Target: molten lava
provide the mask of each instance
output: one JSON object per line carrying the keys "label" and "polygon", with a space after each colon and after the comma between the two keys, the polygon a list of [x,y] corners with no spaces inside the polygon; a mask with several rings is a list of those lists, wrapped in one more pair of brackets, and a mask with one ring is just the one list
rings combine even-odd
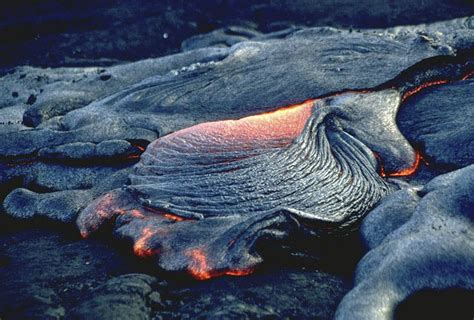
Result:
{"label": "molten lava", "polygon": [[128,212],[129,214],[136,218],[143,219],[147,217],[141,212],[141,211],[137,209],[133,209]]}
{"label": "molten lava", "polygon": [[[252,149],[257,148],[270,148],[286,146],[300,135],[308,119],[311,115],[315,100],[308,100],[300,104],[284,107],[275,111],[252,116],[245,117],[238,120],[227,120],[203,123],[179,131],[160,139],[163,144],[170,143],[184,139],[192,144],[194,148],[193,152],[210,152],[235,151]],[[205,139],[205,143],[201,142]]]}
{"label": "molten lava", "polygon": [[434,86],[448,83],[448,80],[436,80],[438,81],[433,81],[424,83],[406,92],[402,97],[402,102],[403,102],[410,97],[418,93],[424,89]]}
{"label": "molten lava", "polygon": [[146,210],[151,212],[155,214],[158,214],[169,220],[177,222],[185,221],[189,221],[192,219],[187,219],[177,215],[165,212],[165,211],[154,209],[156,208],[149,207],[145,207]]}
{"label": "molten lava", "polygon": [[417,152],[416,151],[416,155],[415,160],[411,167],[403,169],[399,171],[390,173],[386,173],[383,167],[383,165],[380,165],[380,175],[383,177],[394,177],[409,176],[415,173],[417,170],[419,166],[422,159],[421,153]]}
{"label": "molten lava", "polygon": [[193,277],[199,280],[203,280],[210,279],[212,276],[210,269],[207,262],[207,258],[205,254],[202,249],[194,249],[189,252],[189,254],[190,258],[194,261],[193,262],[191,266],[188,270]]}
{"label": "molten lava", "polygon": [[216,277],[224,275],[233,276],[244,276],[253,273],[254,269],[235,270],[218,271],[209,266],[207,257],[203,249],[197,248],[189,251],[188,256],[192,259],[192,263],[188,270],[193,277],[198,280],[207,280]]}
{"label": "molten lava", "polygon": [[[201,161],[202,156],[211,153],[224,154],[228,151],[231,156],[240,155],[240,151],[259,150],[266,152],[272,148],[279,148],[290,145],[303,131],[312,114],[316,99],[311,99],[296,105],[288,106],[274,111],[235,120],[228,120],[203,123],[179,131],[159,139],[148,148],[146,155],[155,157],[153,161],[166,161],[166,159],[197,158]],[[254,269],[229,269],[236,264],[221,265],[222,261],[225,257],[199,242],[195,242],[181,250],[176,243],[176,238],[169,238],[174,236],[182,238],[183,232],[187,232],[187,227],[194,226],[200,227],[206,220],[185,218],[169,212],[165,209],[161,210],[150,207],[142,207],[143,211],[123,204],[119,199],[120,195],[105,195],[95,206],[95,216],[86,222],[92,225],[91,229],[96,230],[95,224],[102,220],[107,220],[119,215],[127,214],[137,219],[139,234],[136,234],[136,224],[130,233],[135,235],[133,250],[137,256],[148,257],[158,254],[159,250],[152,248],[154,246],[169,254],[171,250],[176,250],[175,254],[180,254],[180,263],[185,261],[187,270],[195,279],[204,280],[223,275],[242,276],[252,273]],[[417,152],[412,165],[397,172],[387,173],[383,167],[383,160],[376,154],[380,164],[380,176],[385,177],[395,177],[408,176],[415,173],[423,159],[421,153]],[[401,99],[402,103],[412,96],[427,88],[448,83],[448,80],[439,80],[424,83],[404,93]],[[333,224],[322,224],[318,221],[318,228],[329,229],[334,228]],[[191,239],[199,239],[204,229],[200,229]],[[230,236],[224,239],[230,248],[236,240],[229,240]],[[474,75],[474,70],[462,77],[463,81]],[[133,145],[140,152],[144,152],[145,148],[139,145]],[[133,153],[127,159],[136,159],[141,156]],[[215,237],[216,228],[209,230],[211,237]],[[80,231],[85,238],[88,234],[84,231]],[[339,173],[339,178],[343,177],[342,169]],[[172,155],[167,158],[160,155]],[[165,226],[158,230],[158,225]],[[368,92],[366,89],[357,92]],[[308,223],[309,228],[314,227]]]}
{"label": "molten lava", "polygon": [[136,240],[133,248],[134,252],[137,256],[144,257],[149,257],[151,256],[159,253],[159,251],[155,249],[155,250],[151,249],[148,245],[148,243],[151,238],[156,232],[152,230],[148,227],[145,227],[142,232],[142,233],[141,237],[137,240]]}
{"label": "molten lava", "polygon": [[175,222],[180,222],[185,220],[184,218],[179,216],[167,213],[163,215],[165,216],[164,217],[170,220],[177,221]]}

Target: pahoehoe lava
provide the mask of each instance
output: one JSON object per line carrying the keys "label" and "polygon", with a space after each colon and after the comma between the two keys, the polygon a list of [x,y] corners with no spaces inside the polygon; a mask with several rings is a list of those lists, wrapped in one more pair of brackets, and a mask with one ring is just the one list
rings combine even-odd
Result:
{"label": "pahoehoe lava", "polygon": [[[464,53],[460,50],[453,56],[437,56],[421,60],[391,80],[371,89],[363,89],[360,83],[354,85],[355,90],[344,90],[342,85],[330,91],[315,90],[317,98],[277,110],[235,120],[225,120],[202,123],[155,139],[162,134],[202,121],[226,118],[221,115],[217,116],[219,100],[211,100],[210,115],[195,115],[177,127],[170,107],[185,105],[184,112],[196,101],[200,110],[205,110],[202,101],[194,99],[202,93],[193,86],[205,88],[219,78],[220,68],[242,58],[249,59],[257,50],[251,46],[233,49],[232,54],[216,53],[215,62],[207,57],[196,72],[154,77],[128,86],[103,99],[99,99],[35,129],[14,132],[0,149],[3,158],[13,166],[21,165],[23,160],[80,164],[90,159],[99,164],[134,160],[150,140],[154,142],[149,145],[128,177],[131,183],[119,189],[108,188],[109,181],[91,190],[67,190],[43,194],[17,188],[4,201],[5,210],[14,216],[28,208],[34,208],[32,215],[43,215],[51,207],[68,212],[59,216],[66,222],[74,220],[78,211],[82,210],[76,222],[83,236],[88,236],[110,221],[117,237],[132,239],[135,254],[154,257],[161,268],[172,271],[187,270],[199,280],[222,274],[237,275],[247,274],[263,260],[259,244],[277,248],[287,241],[304,234],[314,241],[326,236],[342,236],[355,229],[362,218],[381,199],[396,188],[383,178],[388,175],[406,175],[415,172],[421,154],[414,149],[397,128],[396,117],[400,105],[410,97],[425,88],[472,77],[472,50]],[[265,106],[245,106],[242,111],[234,105],[222,107],[231,117],[265,111]],[[274,99],[268,106],[275,105],[276,101],[294,101],[295,97]],[[170,125],[156,119],[168,113]],[[188,92],[192,97],[189,101],[179,102]],[[20,147],[8,148],[17,140],[21,141]],[[91,124],[100,118],[101,126]],[[308,97],[304,90],[298,97]],[[229,100],[224,91],[221,98]]]}
{"label": "pahoehoe lava", "polygon": [[400,101],[400,93],[394,89],[376,92],[350,92],[318,100],[313,100],[275,112],[241,119],[206,123],[182,130],[157,140],[149,146],[131,175],[131,186],[108,193],[96,200],[81,213],[77,222],[82,234],[86,236],[97,229],[106,221],[116,217],[115,230],[117,235],[134,239],[134,251],[141,256],[157,255],[160,266],[167,270],[189,270],[196,278],[205,279],[214,275],[247,273],[263,260],[255,248],[260,239],[276,246],[283,239],[305,231],[315,238],[326,235],[347,233],[375,204],[393,188],[378,173],[378,165],[374,150],[385,159],[390,159],[390,170],[400,170],[412,165],[416,157],[415,152],[397,129],[395,119]]}
{"label": "pahoehoe lava", "polygon": [[202,123],[159,138],[149,145],[130,176],[131,185],[107,193],[94,201],[80,213],[77,223],[82,235],[87,236],[96,231],[106,222],[113,221],[116,236],[133,240],[135,253],[142,256],[153,256],[161,268],[171,271],[188,270],[195,278],[204,279],[219,275],[240,275],[250,273],[263,259],[259,251],[259,241],[268,246],[276,247],[303,233],[314,241],[325,236],[342,236],[356,228],[363,217],[381,199],[397,188],[382,177],[413,174],[420,162],[420,153],[413,148],[397,128],[396,117],[400,105],[411,96],[428,87],[469,78],[472,73],[471,51],[454,56],[440,56],[427,59],[408,69],[392,80],[370,90],[346,91],[254,116],[239,119]]}

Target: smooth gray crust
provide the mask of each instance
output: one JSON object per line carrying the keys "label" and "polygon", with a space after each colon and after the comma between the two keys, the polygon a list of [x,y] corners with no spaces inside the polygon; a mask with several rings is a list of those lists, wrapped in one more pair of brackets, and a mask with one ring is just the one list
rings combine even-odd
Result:
{"label": "smooth gray crust", "polygon": [[[76,189],[72,188],[61,191],[54,191],[46,193],[37,193],[24,188],[19,188],[14,190],[8,194],[3,203],[3,209],[11,216],[16,218],[25,219],[36,217],[45,217],[52,220],[67,223],[74,223],[80,211],[93,201],[93,199],[105,192],[119,187],[129,183],[129,179],[130,167],[123,169],[116,169],[103,176],[91,176],[95,183],[88,185],[88,189]],[[86,178],[84,177],[88,172],[89,168],[76,168],[75,170],[67,171],[56,170],[57,174],[62,176],[65,180],[64,184],[73,182],[72,186],[79,187],[73,183],[84,182],[78,179],[72,182],[68,180],[69,176]],[[38,185],[42,186],[49,181],[57,184],[56,175],[43,182],[37,180]]]}
{"label": "smooth gray crust", "polygon": [[[19,180],[22,186],[30,188],[38,180],[44,180],[37,187],[55,191],[89,188],[103,177],[104,172],[117,170],[100,168],[104,162],[117,161],[121,163],[130,155],[137,156],[137,148],[124,146],[139,141],[145,144],[167,133],[205,121],[241,117],[348,88],[354,89],[375,86],[393,78],[404,69],[423,59],[442,54],[451,54],[473,39],[472,18],[462,18],[440,23],[380,30],[352,31],[329,28],[290,29],[275,33],[254,36],[242,29],[234,31],[253,38],[228,48],[203,48],[156,59],[152,59],[105,68],[69,68],[47,69],[20,67],[14,72],[2,77],[0,112],[0,160],[9,164],[5,167],[0,164],[0,183],[17,185]],[[84,177],[98,177],[85,180],[80,175],[70,174],[67,181],[53,178],[62,176],[56,172],[78,172],[77,163],[69,163],[73,160],[95,172]],[[26,158],[28,165],[7,163],[13,158]]]}
{"label": "smooth gray crust", "polygon": [[[54,192],[36,193],[23,189],[14,190],[4,203],[16,217],[47,216],[58,221],[71,221],[80,209],[80,203],[75,198],[76,193],[85,199],[93,199],[104,193],[129,183],[130,170],[106,165],[96,165],[96,161],[128,155],[134,139],[150,141],[164,134],[204,121],[248,115],[347,88],[361,88],[380,84],[392,78],[409,66],[425,58],[442,54],[453,54],[457,49],[473,47],[474,21],[472,17],[427,25],[400,27],[383,30],[347,31],[330,28],[316,28],[284,31],[278,35],[246,35],[241,38],[253,39],[230,48],[205,48],[167,57],[105,68],[73,68],[45,69],[22,67],[0,79],[0,140],[0,158],[15,156],[34,156],[26,163],[0,165],[0,185],[17,186],[20,179],[22,185]],[[424,109],[442,99],[446,92],[452,98],[440,107],[449,107],[449,111],[439,112],[434,110],[437,119],[431,119],[431,111],[413,112],[414,108],[407,109],[407,118],[426,123],[437,131],[419,134],[423,126],[413,127],[413,132],[402,131],[417,141],[421,137],[428,145],[432,135],[439,144],[425,151],[448,168],[473,163],[465,143],[448,150],[441,146],[472,138],[472,129],[464,126],[465,137],[442,133],[447,129],[445,116],[455,109],[449,121],[465,120],[471,109],[468,103],[462,104],[464,96],[472,97],[469,86],[464,83],[449,85],[445,92],[443,87],[430,89],[419,98]],[[473,177],[460,170],[434,180],[417,193],[421,196],[433,193],[443,199],[436,189],[460,193],[447,185]],[[52,314],[61,318],[65,310],[54,299],[39,297],[40,302],[53,305]],[[277,229],[298,230],[294,219],[274,219]],[[401,223],[401,220],[376,235],[373,247]],[[452,241],[443,234],[442,240],[430,242],[442,250]],[[401,283],[414,276],[398,262],[399,269],[392,274],[410,274]],[[93,160],[85,166],[70,165],[69,160]],[[407,229],[403,226],[386,238],[387,244],[392,235],[397,240],[399,230]],[[427,262],[418,256],[405,259],[419,259],[420,265]],[[464,247],[445,249],[456,253]],[[129,223],[125,217],[116,227]],[[221,40],[237,43],[236,37]],[[447,259],[449,263],[441,265],[441,269],[449,266],[452,260]],[[412,107],[418,105],[414,99],[409,102]],[[372,271],[359,277],[372,277]],[[119,229],[116,235],[128,235]],[[421,229],[426,234],[431,234],[432,230]],[[382,288],[376,295],[385,296]],[[13,290],[12,295],[18,294],[19,301],[22,295]],[[34,309],[37,316],[42,314],[39,309]],[[423,274],[415,283],[424,281]],[[394,248],[387,246],[387,255]],[[362,300],[365,293],[358,291]],[[129,235],[137,233],[130,228]],[[420,249],[428,247],[421,242]],[[135,115],[141,109],[143,114]],[[263,313],[269,310],[256,310]]]}
{"label": "smooth gray crust", "polygon": [[425,289],[441,290],[451,288],[462,288],[474,291],[474,227],[474,164],[449,175],[436,177],[438,188],[432,188],[423,196],[409,221],[386,237],[379,246],[369,252],[360,262],[356,270],[355,287],[344,298],[340,304],[336,313],[336,319],[392,319],[396,306],[415,292]]}
{"label": "smooth gray crust", "polygon": [[212,47],[229,47],[235,44],[240,42],[249,40],[262,35],[262,33],[254,29],[244,27],[236,26],[229,26],[229,27],[218,29],[213,31],[209,33],[196,35],[189,38],[183,41],[181,45],[181,50],[184,52],[201,48]]}
{"label": "smooth gray crust", "polygon": [[90,193],[86,191],[73,190],[67,191],[60,191],[52,193],[42,194],[33,192],[27,189],[19,188],[10,193],[4,203],[4,208],[12,217],[21,218],[31,218],[37,216],[44,216],[54,220],[66,223],[71,223],[76,219],[77,213],[84,205],[92,200]]}
{"label": "smooth gray crust", "polygon": [[410,218],[418,204],[421,198],[417,195],[417,189],[411,188],[404,188],[406,189],[399,190],[383,198],[376,208],[369,213],[362,223],[360,229],[362,240],[365,246],[370,250],[378,246],[388,234],[405,224]]}
{"label": "smooth gray crust", "polygon": [[429,89],[410,99],[399,112],[397,119],[400,129],[404,135],[408,139],[415,145],[419,145],[422,152],[426,156],[426,160],[436,166],[450,169],[463,167],[474,163],[474,127],[471,122],[474,117],[474,80],[466,80],[444,85],[440,87]]}

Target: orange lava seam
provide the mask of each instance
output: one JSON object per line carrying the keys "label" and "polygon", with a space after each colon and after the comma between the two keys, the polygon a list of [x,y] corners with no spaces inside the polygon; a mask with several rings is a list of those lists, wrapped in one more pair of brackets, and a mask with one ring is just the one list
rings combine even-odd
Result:
{"label": "orange lava seam", "polygon": [[164,211],[160,210],[150,207],[145,207],[145,209],[151,212],[161,215],[167,219],[170,220],[178,222],[185,221],[190,221],[193,219],[188,219],[174,214],[168,213]]}
{"label": "orange lava seam", "polygon": [[432,86],[444,84],[448,83],[448,80],[437,80],[439,81],[435,81],[424,83],[417,87],[406,92],[402,97],[402,101],[404,101],[408,98],[424,89]]}
{"label": "orange lava seam", "polygon": [[148,242],[151,238],[156,232],[152,231],[150,227],[145,227],[142,232],[142,234],[140,238],[136,241],[133,248],[134,252],[137,256],[144,257],[149,257],[155,254],[159,253],[159,251],[158,250],[154,250],[148,247],[147,244]]}
{"label": "orange lava seam", "polygon": [[202,249],[197,248],[190,251],[188,255],[192,260],[193,263],[191,267],[188,268],[189,273],[197,280],[207,280],[211,278],[220,276],[224,275],[233,276],[243,276],[251,274],[255,270],[251,269],[236,270],[234,269],[222,271],[215,271],[210,268],[207,261],[207,257]]}
{"label": "orange lava seam", "polygon": [[384,174],[383,176],[381,171],[381,176],[392,177],[409,176],[415,173],[419,167],[420,161],[422,158],[420,153],[416,151],[416,155],[415,160],[411,167],[407,168],[404,169],[400,171],[387,174],[383,173]]}
{"label": "orange lava seam", "polygon": [[462,80],[467,80],[472,77],[474,76],[474,70],[470,72],[469,72],[460,79]]}

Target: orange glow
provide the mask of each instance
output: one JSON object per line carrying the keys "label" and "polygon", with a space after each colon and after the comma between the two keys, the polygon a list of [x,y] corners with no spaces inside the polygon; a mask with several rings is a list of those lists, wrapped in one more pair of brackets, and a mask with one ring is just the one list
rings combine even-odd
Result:
{"label": "orange glow", "polygon": [[193,277],[199,280],[206,280],[211,278],[212,276],[210,269],[207,262],[207,257],[202,249],[194,249],[189,252],[189,256],[191,257],[192,261],[192,265],[187,269]]}
{"label": "orange glow", "polygon": [[299,104],[288,106],[274,111],[246,117],[236,120],[228,120],[203,123],[181,130],[160,139],[155,148],[159,148],[160,142],[164,143],[185,140],[194,141],[195,152],[215,152],[245,150],[257,147],[268,148],[285,146],[292,142],[296,137],[300,135],[308,119],[311,115],[315,100],[311,99]]}
{"label": "orange glow", "polygon": [[130,160],[135,160],[140,158],[141,154],[145,151],[145,147],[142,146],[137,144],[132,144],[132,146],[138,150],[138,153],[134,153],[126,156],[125,159]]}
{"label": "orange glow", "polygon": [[207,280],[216,277],[225,275],[232,276],[245,276],[251,274],[254,270],[249,268],[249,269],[236,270],[236,269],[221,271],[212,270],[208,263],[206,255],[202,249],[197,248],[189,251],[189,255],[192,260],[192,264],[188,269],[189,273],[197,280]]}
{"label": "orange glow", "polygon": [[119,209],[114,207],[113,197],[111,195],[107,194],[100,200],[96,207],[97,208],[97,212],[96,212],[101,218],[106,219],[110,218],[116,211],[121,209]]}
{"label": "orange glow", "polygon": [[185,219],[179,216],[167,213],[163,215],[165,216],[164,217],[170,220],[176,221],[179,222],[186,220]]}
{"label": "orange glow", "polygon": [[145,209],[151,212],[161,215],[167,219],[178,222],[185,221],[189,221],[192,219],[188,219],[174,214],[168,213],[164,211],[155,208],[149,207],[145,207]]}
{"label": "orange glow", "polygon": [[432,86],[444,84],[448,83],[448,80],[439,80],[437,81],[427,82],[422,84],[417,87],[406,92],[402,97],[402,101],[404,101],[413,95],[419,92],[424,89]]}
{"label": "orange glow", "polygon": [[136,218],[144,219],[145,217],[145,215],[137,209],[134,209],[129,212],[130,214],[131,215]]}
{"label": "orange glow", "polygon": [[142,232],[142,234],[140,238],[135,242],[133,249],[135,254],[141,257],[149,257],[153,255],[158,253],[158,250],[154,250],[148,247],[148,242],[150,239],[155,233],[149,227],[145,227]]}
{"label": "orange glow", "polygon": [[224,275],[235,276],[245,276],[253,273],[255,271],[252,269],[244,269],[242,270],[231,270],[225,271]]}
{"label": "orange glow", "polygon": [[462,80],[466,80],[474,76],[474,70],[470,72],[465,75],[460,79]]}
{"label": "orange glow", "polygon": [[[380,175],[383,177],[396,177],[409,176],[415,173],[417,170],[419,166],[422,159],[421,153],[417,152],[416,153],[415,160],[413,164],[408,168],[403,169],[399,171],[391,173],[386,173],[383,166],[381,164],[380,167]],[[381,158],[377,155],[375,156],[379,159]]]}

